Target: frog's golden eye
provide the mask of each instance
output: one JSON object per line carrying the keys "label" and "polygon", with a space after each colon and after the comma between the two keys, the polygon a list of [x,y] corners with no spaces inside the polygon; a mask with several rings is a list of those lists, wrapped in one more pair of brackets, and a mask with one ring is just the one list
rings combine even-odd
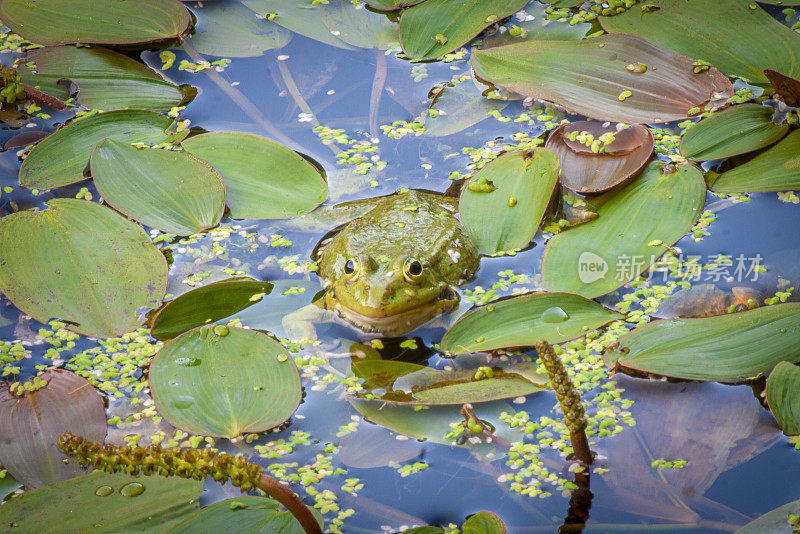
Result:
{"label": "frog's golden eye", "polygon": [[421,276],[423,272],[423,266],[419,261],[412,258],[408,258],[405,262],[403,268],[404,275],[406,279],[410,282],[414,282],[418,280]]}
{"label": "frog's golden eye", "polygon": [[358,258],[352,257],[345,262],[344,268],[344,272],[347,277],[352,278],[356,277],[360,268],[360,264]]}

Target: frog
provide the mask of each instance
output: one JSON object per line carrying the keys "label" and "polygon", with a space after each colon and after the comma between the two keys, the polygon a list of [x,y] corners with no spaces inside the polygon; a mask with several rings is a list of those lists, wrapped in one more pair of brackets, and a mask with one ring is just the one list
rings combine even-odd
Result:
{"label": "frog", "polygon": [[377,199],[372,208],[327,234],[312,252],[325,291],[317,303],[363,332],[388,337],[403,335],[456,308],[460,300],[455,288],[473,279],[479,267],[480,253],[457,216],[457,198],[446,194],[414,189],[402,189],[396,193]]}

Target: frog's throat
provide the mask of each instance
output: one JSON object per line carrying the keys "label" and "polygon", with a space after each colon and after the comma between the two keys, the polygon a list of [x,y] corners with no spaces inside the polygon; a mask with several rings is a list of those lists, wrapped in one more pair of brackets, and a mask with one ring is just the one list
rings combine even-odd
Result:
{"label": "frog's throat", "polygon": [[398,336],[411,331],[440,315],[453,309],[458,303],[459,297],[452,289],[447,288],[438,298],[425,305],[400,313],[378,317],[368,316],[344,306],[341,302],[330,297],[326,299],[328,308],[336,312],[338,316],[367,333],[373,333],[388,337]]}

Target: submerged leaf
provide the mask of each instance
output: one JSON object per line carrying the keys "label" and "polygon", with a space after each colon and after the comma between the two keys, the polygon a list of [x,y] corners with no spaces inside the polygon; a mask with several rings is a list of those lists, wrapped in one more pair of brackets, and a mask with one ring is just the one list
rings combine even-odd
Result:
{"label": "submerged leaf", "polygon": [[[555,153],[558,157],[561,169],[561,184],[567,188],[582,194],[603,192],[613,187],[626,183],[636,175],[648,162],[653,152],[654,140],[649,128],[636,124],[618,131],[615,124],[607,126],[596,121],[578,121],[560,127],[552,132],[545,143],[545,147]],[[582,132],[589,134],[584,137],[590,145],[576,142]],[[604,136],[613,136],[613,140],[605,145],[600,139]],[[571,141],[574,136],[576,141]]]}
{"label": "submerged leaf", "polygon": [[783,191],[800,189],[800,130],[795,130],[777,143],[744,163],[720,174],[711,185],[710,190],[717,192],[731,193],[736,192],[760,192]]}
{"label": "submerged leaf", "polygon": [[176,0],[3,0],[0,3],[0,20],[14,32],[32,42],[45,45],[55,45],[81,43],[86,44],[105,44],[122,45],[143,44],[179,38],[191,25],[191,16],[187,9]]}
{"label": "submerged leaf", "polygon": [[57,317],[66,322],[68,329],[88,336],[109,337],[129,332],[139,326],[137,310],[143,307],[154,307],[166,292],[168,267],[165,257],[154,245],[141,227],[100,204],[74,199],[52,199],[45,211],[27,210],[0,218],[0,289],[19,309],[43,323]]}
{"label": "submerged leaf", "polygon": [[447,331],[441,342],[441,349],[457,354],[490,350],[507,347],[519,347],[532,346],[542,338],[551,343],[558,343],[570,340],[623,316],[606,309],[598,303],[577,295],[566,293],[547,292],[512,297],[479,308],[463,316]]}
{"label": "submerged leaf", "polygon": [[637,277],[646,270],[670,247],[688,232],[699,215],[705,200],[706,189],[701,172],[692,165],[665,166],[664,162],[656,161],[650,163],[636,179],[617,192],[607,193],[610,197],[598,210],[599,216],[593,220],[561,232],[547,242],[542,261],[542,274],[545,286],[551,291],[564,291],[579,294],[591,298],[608,293]]}
{"label": "submerged leaf", "polygon": [[37,379],[48,383],[35,391],[26,391],[20,396],[11,392],[6,382],[0,382],[0,462],[20,482],[30,489],[74,477],[84,473],[84,468],[73,462],[67,462],[67,457],[57,446],[58,438],[67,430],[88,440],[101,443],[105,440],[107,427],[104,403],[99,394],[87,380],[69,371],[58,369],[50,369],[39,375]]}
{"label": "submerged leaf", "polygon": [[233,218],[289,218],[309,212],[324,201],[327,196],[327,185],[319,170],[297,153],[282,145],[265,137],[241,132],[211,132],[188,138],[181,144],[186,151],[210,163],[221,174],[227,193],[227,203]]}
{"label": "submerged leaf", "polygon": [[800,515],[800,499],[792,502],[785,504],[766,513],[737,530],[734,534],[762,534],[766,533],[775,534],[796,534],[797,530],[790,522],[791,516],[796,516]]}
{"label": "submerged leaf", "polygon": [[335,47],[352,50],[352,47],[332,34],[321,18],[321,6],[302,0],[242,0],[244,5],[260,15],[275,14],[271,21],[287,29],[304,36]]}
{"label": "submerged leaf", "polygon": [[800,361],[800,302],[768,306],[748,311],[707,318],[663,320],[655,321],[639,327],[620,337],[618,347],[607,350],[604,356],[607,365],[623,372],[645,373],[684,379],[727,382],[739,382],[757,377],[769,371],[780,361]]}
{"label": "submerged leaf", "polygon": [[705,118],[688,130],[681,140],[680,150],[685,157],[700,161],[719,159],[754,151],[774,143],[782,138],[789,130],[788,123],[774,124],[773,119],[774,111],[772,107],[755,104],[743,104],[728,109]]}
{"label": "submerged leaf", "polygon": [[215,2],[200,4],[192,8],[198,10],[201,20],[188,42],[198,53],[220,57],[233,57],[240,58],[261,56],[265,51],[283,47],[290,41],[291,35],[289,31],[271,21],[258,19],[255,13],[238,2]]}
{"label": "submerged leaf", "polygon": [[[725,76],[714,68],[698,73],[693,73],[693,59],[666,51],[635,35],[615,34],[574,41],[529,41],[500,47],[474,51],[470,60],[477,76],[494,84],[522,95],[562,105],[570,111],[600,120],[631,123],[659,123],[688,118],[708,103],[726,99],[733,94],[733,87]],[[643,72],[629,71],[626,66],[640,63],[648,68]]]}
{"label": "submerged leaf", "polygon": [[333,35],[348,44],[361,48],[375,48],[383,50],[397,46],[398,41],[397,30],[397,25],[389,20],[386,16],[369,11],[362,6],[356,6],[349,0],[329,0],[318,7],[323,22]]}
{"label": "submerged leaf", "polygon": [[782,361],[775,366],[768,378],[766,389],[766,396],[770,409],[784,433],[788,435],[800,435],[800,367],[786,361]]}
{"label": "submerged leaf", "polygon": [[469,184],[462,191],[459,202],[459,214],[470,236],[482,253],[488,254],[526,247],[536,232],[552,197],[559,174],[559,163],[555,153],[543,148],[538,148],[530,151],[518,151],[507,153],[492,161],[474,175]]}
{"label": "submerged leaf", "polygon": [[451,135],[462,131],[488,118],[490,112],[502,110],[509,105],[507,101],[484,98],[474,84],[463,82],[450,86],[445,86],[439,94],[430,103],[429,110],[435,110],[434,114],[429,111],[429,117],[424,120],[425,134],[438,137]]}
{"label": "submerged leaf", "polygon": [[149,373],[151,392],[159,412],[174,426],[195,434],[233,438],[248,432],[262,432],[278,425],[290,417],[298,407],[301,396],[300,377],[291,356],[282,345],[265,334],[255,331],[220,325],[207,325],[189,331],[166,343],[152,360]]}
{"label": "submerged leaf", "polygon": [[138,222],[165,232],[180,235],[188,235],[200,232],[217,225],[222,217],[225,205],[225,187],[218,173],[207,163],[189,154],[182,152],[145,148],[139,149],[124,142],[107,139],[97,145],[90,159],[91,173],[98,191],[109,205]]}

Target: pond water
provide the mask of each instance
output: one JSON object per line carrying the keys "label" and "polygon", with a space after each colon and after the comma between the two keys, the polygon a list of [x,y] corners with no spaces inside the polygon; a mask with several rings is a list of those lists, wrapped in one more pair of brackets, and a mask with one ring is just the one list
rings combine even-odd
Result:
{"label": "pond water", "polygon": [[[302,217],[271,220],[223,218],[218,228],[187,239],[157,238],[155,243],[172,256],[167,293],[174,295],[236,275],[275,282],[271,295],[233,316],[250,328],[271,332],[288,343],[283,317],[309,305],[321,289],[311,251],[328,232],[349,218],[331,219],[325,209],[342,202],[392,194],[402,188],[448,191],[456,178],[469,174],[502,151],[528,147],[531,139],[542,139],[560,121],[583,119],[529,99],[508,100],[496,113],[480,106],[486,86],[473,81],[468,53],[452,55],[445,61],[413,62],[398,56],[398,49],[338,48],[293,32],[287,44],[254,57],[233,57],[229,64],[196,72],[176,68],[183,59],[198,63],[198,48],[209,62],[231,55],[213,56],[214,34],[173,50],[178,59],[162,73],[175,83],[196,86],[200,93],[179,115],[195,128],[253,133],[269,137],[315,160],[326,172],[329,197],[318,210]],[[288,423],[271,432],[210,441],[220,450],[243,454],[281,476],[317,470],[316,479],[310,486],[290,486],[309,504],[330,503],[325,524],[340,516],[344,532],[394,531],[414,525],[460,525],[468,515],[485,509],[498,515],[512,532],[556,532],[568,516],[573,464],[564,453],[566,431],[552,390],[473,406],[478,418],[492,421],[500,438],[525,444],[512,453],[517,465],[501,447],[451,443],[449,423],[458,423],[460,403],[418,411],[351,402],[355,384],[350,365],[361,357],[420,363],[438,369],[510,364],[516,360],[537,361],[533,349],[515,355],[444,358],[436,348],[448,326],[472,306],[519,293],[546,290],[541,271],[543,250],[552,233],[539,231],[528,248],[509,256],[483,257],[475,278],[456,288],[462,300],[455,312],[400,337],[382,340],[341,321],[316,325],[319,344],[289,344],[301,371],[303,389],[302,403]],[[763,379],[739,385],[638,378],[609,373],[597,350],[587,350],[586,339],[565,346],[567,364],[578,383],[590,418],[591,448],[598,456],[590,469],[591,499],[584,505],[585,532],[730,532],[800,495],[800,455],[762,404]],[[122,445],[138,434],[141,444],[187,445],[189,436],[158,416],[144,383],[149,359],[162,344],[150,337],[109,342],[80,336],[70,348],[51,343],[60,330],[23,314],[5,297],[0,296],[0,339],[9,346],[21,344],[28,356],[6,364],[5,381],[22,381],[49,367],[65,368],[88,378],[107,398],[108,442]],[[675,244],[674,256],[710,264],[721,254],[734,259],[726,273],[708,267],[692,285],[713,283],[727,293],[744,286],[761,300],[800,282],[798,203],[773,192],[726,196],[707,192],[704,209],[716,213],[706,232],[691,232]],[[91,180],[35,193],[18,185],[19,162],[14,149],[0,155],[0,215],[44,206],[49,199],[100,195]],[[625,286],[596,300],[610,308],[643,287],[664,286],[676,277],[656,270],[647,281]],[[185,3],[197,17],[197,30],[213,32],[211,10],[236,2]],[[429,93],[454,80],[444,93],[459,91],[443,113],[431,118]],[[238,489],[206,481],[201,505],[239,495]],[[64,112],[33,120],[26,129],[49,132],[73,114]],[[737,257],[757,258],[765,273],[734,274]],[[157,71],[164,65],[158,50],[142,52],[142,60]],[[589,24],[552,23],[565,32],[591,33]],[[422,117],[428,128],[448,135],[432,135],[407,124]],[[684,468],[656,467],[655,460],[686,461]],[[364,158],[347,161],[339,153],[354,147]],[[657,143],[663,162],[679,153]],[[543,7],[534,2],[525,10],[542,19]],[[12,138],[18,130],[0,130],[0,143]],[[653,127],[681,133],[675,122]],[[92,351],[98,347],[113,357],[102,361]],[[779,8],[767,8],[777,21],[786,18]],[[565,207],[577,197],[565,193]]]}

